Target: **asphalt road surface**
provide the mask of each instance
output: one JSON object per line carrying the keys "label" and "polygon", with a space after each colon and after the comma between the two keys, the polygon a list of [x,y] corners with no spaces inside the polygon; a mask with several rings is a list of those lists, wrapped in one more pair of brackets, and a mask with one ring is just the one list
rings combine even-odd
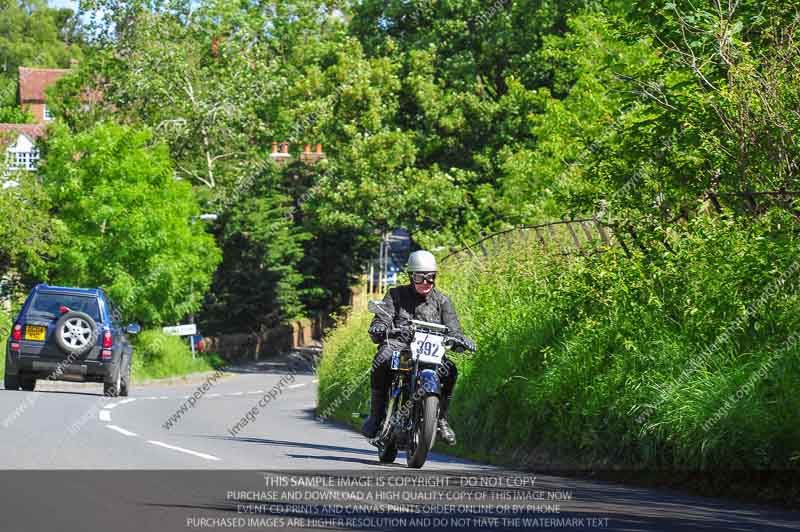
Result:
{"label": "asphalt road surface", "polygon": [[800,530],[800,513],[759,506],[602,482],[497,468],[433,453],[421,471],[406,470],[403,452],[392,466],[378,463],[376,452],[359,434],[338,423],[319,420],[315,414],[317,380],[306,359],[291,354],[219,374],[196,376],[189,383],[159,383],[133,387],[129,398],[104,398],[101,385],[39,381],[36,392],[0,392],[0,531],[187,530],[405,530],[585,530],[734,531]]}

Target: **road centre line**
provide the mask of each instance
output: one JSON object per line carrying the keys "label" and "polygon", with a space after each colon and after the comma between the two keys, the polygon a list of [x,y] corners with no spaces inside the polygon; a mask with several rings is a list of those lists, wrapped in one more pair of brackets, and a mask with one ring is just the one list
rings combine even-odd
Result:
{"label": "road centre line", "polygon": [[236,396],[240,396],[244,394],[244,392],[234,392],[227,395]]}
{"label": "road centre line", "polygon": [[115,425],[109,424],[105,426],[120,433],[127,436],[138,436],[137,434],[126,430],[122,428]]}
{"label": "road centre line", "polygon": [[295,384],[287,386],[287,388],[291,388],[289,389],[301,387],[306,385],[309,383],[297,383],[299,384]]}
{"label": "road centre line", "polygon": [[175,446],[170,445],[159,441],[151,440],[147,440],[148,443],[159,446],[176,451],[181,452],[199,457],[208,460],[219,461],[220,458],[207,454],[198,452],[183,448]]}

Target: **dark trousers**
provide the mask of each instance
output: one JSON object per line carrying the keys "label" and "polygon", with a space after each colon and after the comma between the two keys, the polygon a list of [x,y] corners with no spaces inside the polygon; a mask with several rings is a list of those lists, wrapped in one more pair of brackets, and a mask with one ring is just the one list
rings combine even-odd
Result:
{"label": "dark trousers", "polygon": [[[400,350],[401,346],[393,346],[389,344],[383,344],[378,350],[373,360],[371,376],[371,386],[373,390],[380,391],[385,395],[390,385],[391,371],[391,360],[392,352],[396,350]],[[439,376],[442,387],[442,398],[448,400],[452,395],[458,375],[456,366],[447,356],[443,356],[443,366],[439,371]]]}

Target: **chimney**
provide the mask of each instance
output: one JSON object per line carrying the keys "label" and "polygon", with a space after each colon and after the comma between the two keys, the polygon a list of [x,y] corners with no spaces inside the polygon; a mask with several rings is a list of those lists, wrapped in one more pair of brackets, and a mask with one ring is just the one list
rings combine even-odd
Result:
{"label": "chimney", "polygon": [[305,163],[310,163],[314,162],[313,159],[313,155],[311,151],[311,144],[307,143],[304,146],[304,151],[300,156],[300,160]]}
{"label": "chimney", "polygon": [[280,142],[280,144],[276,141],[272,141],[272,150],[270,154],[270,158],[278,164],[286,163],[290,159],[290,155],[288,151],[289,147],[289,142]]}
{"label": "chimney", "polygon": [[301,155],[301,161],[308,164],[313,164],[326,157],[322,151],[322,144],[318,143],[315,146],[315,151],[311,152],[311,144],[305,144],[305,148],[303,153]]}

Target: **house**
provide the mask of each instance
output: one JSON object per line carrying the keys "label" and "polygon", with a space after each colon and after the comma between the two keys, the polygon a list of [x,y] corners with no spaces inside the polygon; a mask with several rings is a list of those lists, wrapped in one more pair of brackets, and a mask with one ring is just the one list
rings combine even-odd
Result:
{"label": "house", "polygon": [[45,135],[45,126],[42,124],[0,124],[0,147],[5,146],[6,156],[6,162],[9,169],[30,170],[36,170],[39,159],[39,151],[36,145],[37,140]]}
{"label": "house", "polygon": [[21,107],[32,114],[37,124],[45,124],[53,119],[46,103],[45,90],[71,71],[67,69],[47,69],[19,67],[19,102]]}
{"label": "house", "polygon": [[35,170],[39,160],[39,151],[36,145],[37,140],[44,136],[47,123],[53,119],[46,102],[46,89],[71,71],[67,69],[51,69],[19,67],[19,86],[18,99],[20,107],[33,115],[35,124],[0,124],[0,148],[5,148],[6,156],[7,170]]}

